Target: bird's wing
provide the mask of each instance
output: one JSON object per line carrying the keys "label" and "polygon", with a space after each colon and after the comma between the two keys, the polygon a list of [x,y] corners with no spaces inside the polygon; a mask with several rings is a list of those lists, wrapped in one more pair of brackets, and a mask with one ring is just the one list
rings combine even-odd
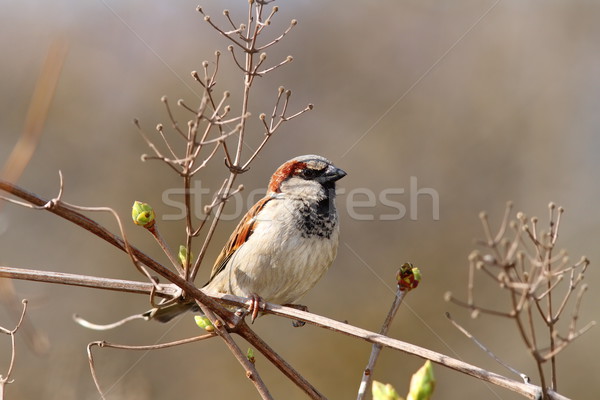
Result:
{"label": "bird's wing", "polygon": [[228,262],[239,247],[243,245],[247,241],[254,231],[259,223],[260,223],[256,217],[269,201],[274,198],[270,196],[266,196],[257,202],[245,215],[239,223],[220,253],[216,260],[212,270],[209,282],[207,284],[211,282],[216,275],[223,271]]}

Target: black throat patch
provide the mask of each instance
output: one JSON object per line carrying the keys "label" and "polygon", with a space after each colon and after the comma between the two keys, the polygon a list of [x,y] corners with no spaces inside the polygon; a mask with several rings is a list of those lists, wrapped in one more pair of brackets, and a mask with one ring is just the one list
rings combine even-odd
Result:
{"label": "black throat patch", "polygon": [[335,194],[335,188],[325,188],[327,195],[325,198],[316,203],[311,203],[307,201],[303,201],[299,211],[300,217],[297,222],[298,226],[302,233],[302,237],[308,238],[316,236],[329,239],[337,224],[337,215],[334,202]]}

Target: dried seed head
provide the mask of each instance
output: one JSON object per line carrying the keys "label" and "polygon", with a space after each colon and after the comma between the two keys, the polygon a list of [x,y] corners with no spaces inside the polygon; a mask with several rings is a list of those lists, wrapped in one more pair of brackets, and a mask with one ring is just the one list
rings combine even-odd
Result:
{"label": "dried seed head", "polygon": [[487,254],[483,256],[483,261],[486,263],[491,264],[495,264],[496,262],[496,258],[489,254]]}
{"label": "dried seed head", "polygon": [[480,254],[479,253],[479,252],[475,250],[471,252],[468,257],[468,260],[472,262],[478,259]]}

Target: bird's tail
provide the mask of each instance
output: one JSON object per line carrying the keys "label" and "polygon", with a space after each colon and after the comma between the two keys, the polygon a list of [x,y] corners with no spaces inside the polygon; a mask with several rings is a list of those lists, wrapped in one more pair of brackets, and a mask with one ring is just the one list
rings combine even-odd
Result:
{"label": "bird's tail", "polygon": [[174,302],[171,304],[158,305],[157,307],[153,308],[142,314],[143,317],[148,320],[155,320],[164,323],[168,322],[179,315],[189,311],[196,312],[200,312],[198,305],[193,301],[179,302]]}

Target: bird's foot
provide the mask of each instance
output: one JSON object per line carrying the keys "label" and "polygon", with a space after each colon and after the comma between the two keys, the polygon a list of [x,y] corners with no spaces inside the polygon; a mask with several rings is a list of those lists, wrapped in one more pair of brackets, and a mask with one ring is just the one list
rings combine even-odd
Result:
{"label": "bird's foot", "polygon": [[255,293],[251,293],[253,294],[250,294],[250,305],[248,311],[251,315],[251,323],[255,323],[254,322],[257,317],[260,310],[264,311],[266,307],[265,303],[261,297]]}
{"label": "bird's foot", "polygon": [[[286,304],[282,305],[284,306],[297,309],[303,311],[308,311],[308,307],[304,305],[296,304]],[[298,328],[296,327],[301,327],[305,325],[305,322],[300,320],[293,320],[292,322],[292,326]]]}

